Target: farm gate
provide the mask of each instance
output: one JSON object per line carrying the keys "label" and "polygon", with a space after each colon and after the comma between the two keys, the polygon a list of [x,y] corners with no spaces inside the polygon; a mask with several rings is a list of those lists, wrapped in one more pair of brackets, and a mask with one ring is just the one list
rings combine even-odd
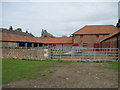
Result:
{"label": "farm gate", "polygon": [[50,48],[49,49],[49,60],[58,60],[73,61],[119,61],[120,54],[120,50],[117,48],[91,48],[75,47],[52,47]]}

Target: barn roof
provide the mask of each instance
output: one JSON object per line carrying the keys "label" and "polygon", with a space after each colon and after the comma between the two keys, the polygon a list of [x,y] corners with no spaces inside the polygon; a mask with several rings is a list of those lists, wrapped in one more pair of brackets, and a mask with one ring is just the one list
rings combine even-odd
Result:
{"label": "barn roof", "polygon": [[20,42],[28,42],[41,43],[72,43],[72,37],[62,38],[41,38],[33,37],[29,37],[20,35],[5,33],[0,33],[0,36],[3,36],[1,37],[0,38],[0,41],[7,41]]}
{"label": "barn roof", "polygon": [[31,37],[35,37],[34,36],[33,34],[20,31],[15,30],[11,30],[4,28],[0,28],[0,32],[8,33],[13,34],[25,36]]}
{"label": "barn roof", "polygon": [[68,37],[62,38],[64,37],[60,38],[47,38],[41,39],[45,42],[43,43],[72,43],[72,37]]}
{"label": "barn roof", "polygon": [[0,38],[1,41],[8,41],[21,42],[35,42],[38,43],[36,42],[42,43],[42,40],[38,38],[25,36],[13,34],[7,33],[0,33],[0,36],[3,36],[1,37]]}
{"label": "barn roof", "polygon": [[110,34],[115,32],[117,28],[113,25],[87,25],[77,31],[72,34]]}
{"label": "barn roof", "polygon": [[113,33],[114,34],[109,35],[100,41],[102,42],[108,39],[117,35],[118,34],[120,34],[120,29],[117,29],[119,30]]}

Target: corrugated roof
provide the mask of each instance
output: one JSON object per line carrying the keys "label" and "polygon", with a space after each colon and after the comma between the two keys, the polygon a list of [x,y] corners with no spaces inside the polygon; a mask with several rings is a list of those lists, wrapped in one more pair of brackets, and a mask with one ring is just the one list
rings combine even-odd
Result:
{"label": "corrugated roof", "polygon": [[87,25],[77,31],[72,34],[110,34],[115,32],[117,28],[113,25]]}
{"label": "corrugated roof", "polygon": [[8,41],[21,42],[28,42],[41,43],[72,43],[72,37],[62,38],[44,38],[46,39],[42,38],[30,37],[18,35],[6,33],[0,33],[0,36],[3,36],[1,37],[0,38],[0,41]]}

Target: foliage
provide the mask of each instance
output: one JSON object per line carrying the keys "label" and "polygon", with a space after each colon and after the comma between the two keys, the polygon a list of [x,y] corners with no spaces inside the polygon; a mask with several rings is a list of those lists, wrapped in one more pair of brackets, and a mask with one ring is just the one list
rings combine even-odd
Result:
{"label": "foliage", "polygon": [[22,29],[21,28],[18,28],[14,31],[22,32]]}
{"label": "foliage", "polygon": [[63,35],[61,36],[63,37],[67,37],[69,36]]}

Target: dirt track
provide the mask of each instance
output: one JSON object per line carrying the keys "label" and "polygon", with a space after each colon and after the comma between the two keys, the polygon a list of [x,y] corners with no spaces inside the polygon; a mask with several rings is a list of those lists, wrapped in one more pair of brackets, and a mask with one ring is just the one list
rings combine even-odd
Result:
{"label": "dirt track", "polygon": [[4,86],[13,88],[17,87],[18,88],[118,88],[118,73],[112,70],[105,69],[97,67],[97,66],[102,65],[106,65],[106,63],[91,63],[93,62],[85,63],[77,62],[75,63],[71,63],[67,65],[61,66],[56,66],[52,67],[45,71],[43,72],[46,72],[50,70],[55,71],[55,72],[49,75],[43,76],[41,76],[36,79],[27,80],[23,80],[12,82]]}

